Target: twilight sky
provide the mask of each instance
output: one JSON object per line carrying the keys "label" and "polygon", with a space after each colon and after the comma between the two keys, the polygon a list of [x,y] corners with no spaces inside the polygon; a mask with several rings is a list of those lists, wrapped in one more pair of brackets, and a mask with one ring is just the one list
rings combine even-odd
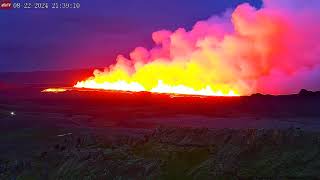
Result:
{"label": "twilight sky", "polygon": [[[206,19],[213,15],[218,15],[242,2],[247,2],[256,7],[262,6],[260,0],[145,0],[86,0],[78,1],[74,0],[68,2],[81,2],[81,9],[51,9],[39,10],[41,9],[0,10],[0,72],[21,71],[50,70],[95,67],[104,67],[112,63],[117,55],[120,53],[125,55],[137,46],[151,47],[151,33],[158,30],[165,29],[174,30],[180,27],[190,29],[195,22],[202,19]],[[54,1],[43,0],[42,2],[52,2]],[[30,0],[26,2],[34,2]]]}

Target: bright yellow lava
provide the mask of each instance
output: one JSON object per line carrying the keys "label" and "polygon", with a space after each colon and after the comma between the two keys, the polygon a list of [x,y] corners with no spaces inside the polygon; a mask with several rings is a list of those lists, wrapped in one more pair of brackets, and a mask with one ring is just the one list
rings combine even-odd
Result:
{"label": "bright yellow lava", "polygon": [[190,87],[183,85],[179,85],[173,86],[163,83],[163,81],[159,80],[157,85],[154,87],[150,89],[146,89],[145,87],[140,84],[136,82],[132,82],[128,83],[128,82],[122,80],[114,82],[105,82],[97,83],[94,79],[90,79],[88,80],[79,82],[73,87],[78,88],[98,89],[109,90],[129,91],[134,92],[141,92],[146,91],[156,93],[175,94],[190,95],[213,96],[241,96],[237,92],[231,89],[230,90],[226,90],[226,89],[214,91],[210,86],[206,86],[206,87],[202,89],[196,90]]}
{"label": "bright yellow lava", "polygon": [[49,93],[59,93],[67,91],[67,89],[61,88],[50,88],[43,90],[40,92]]}

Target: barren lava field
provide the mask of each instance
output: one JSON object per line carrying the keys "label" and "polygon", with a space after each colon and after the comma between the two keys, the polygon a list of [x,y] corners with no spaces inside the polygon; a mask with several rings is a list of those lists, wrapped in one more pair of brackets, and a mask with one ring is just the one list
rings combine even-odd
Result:
{"label": "barren lava field", "polygon": [[1,89],[0,96],[1,143],[0,148],[0,179],[6,179],[10,177],[25,179],[43,178],[54,179],[104,178],[108,179],[127,178],[140,179],[146,177],[164,179],[172,179],[183,177],[187,179],[210,179],[210,177],[240,177],[244,178],[255,177],[265,178],[282,177],[301,178],[320,177],[317,170],[320,166],[319,156],[320,152],[318,135],[320,111],[320,97],[316,93],[281,96],[268,96],[256,95],[245,97],[215,97],[175,96],[163,94],[92,91],[69,91],[62,93],[41,93],[42,87],[32,87]]}

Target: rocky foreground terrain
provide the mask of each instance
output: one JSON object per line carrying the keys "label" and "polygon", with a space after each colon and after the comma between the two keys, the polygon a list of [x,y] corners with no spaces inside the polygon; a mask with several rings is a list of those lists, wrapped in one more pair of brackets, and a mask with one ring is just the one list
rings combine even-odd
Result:
{"label": "rocky foreground terrain", "polygon": [[129,179],[257,179],[307,179],[320,178],[320,134],[315,132],[306,132],[298,128],[291,128],[283,130],[253,129],[242,130],[226,129],[213,129],[173,128],[159,127],[152,131],[142,133],[138,136],[119,136],[112,139],[106,137],[87,134],[87,135],[64,134],[54,138],[49,146],[33,155],[32,158],[26,159],[12,160],[4,158],[0,159],[0,179]]}
{"label": "rocky foreground terrain", "polygon": [[313,179],[320,178],[320,110],[320,93],[303,90],[298,94],[281,96],[274,96],[258,94],[246,97],[206,97],[178,96],[143,93],[84,91],[72,91],[54,94],[41,93],[42,87],[31,86],[25,87],[0,89],[0,180],[64,180],[145,179],[288,179]]}

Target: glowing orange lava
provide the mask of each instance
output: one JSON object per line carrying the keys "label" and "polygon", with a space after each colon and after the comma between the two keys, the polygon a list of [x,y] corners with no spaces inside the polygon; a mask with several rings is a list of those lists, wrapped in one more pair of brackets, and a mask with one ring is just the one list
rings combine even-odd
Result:
{"label": "glowing orange lava", "polygon": [[82,81],[77,83],[74,87],[77,88],[99,89],[108,90],[115,90],[124,91],[139,92],[146,91],[154,93],[176,94],[189,95],[213,96],[239,96],[239,95],[236,91],[228,89],[216,90],[217,91],[213,90],[212,89],[209,85],[204,88],[196,90],[193,88],[183,85],[172,86],[167,84],[163,83],[163,81],[159,80],[157,85],[151,89],[147,89],[142,85],[136,82],[132,82],[128,83],[128,82],[122,80],[115,82],[112,83],[108,82],[99,83],[94,80],[85,80],[87,81]]}
{"label": "glowing orange lava", "polygon": [[67,91],[67,89],[61,88],[47,88],[49,89],[45,89],[40,92],[49,93],[59,93]]}

